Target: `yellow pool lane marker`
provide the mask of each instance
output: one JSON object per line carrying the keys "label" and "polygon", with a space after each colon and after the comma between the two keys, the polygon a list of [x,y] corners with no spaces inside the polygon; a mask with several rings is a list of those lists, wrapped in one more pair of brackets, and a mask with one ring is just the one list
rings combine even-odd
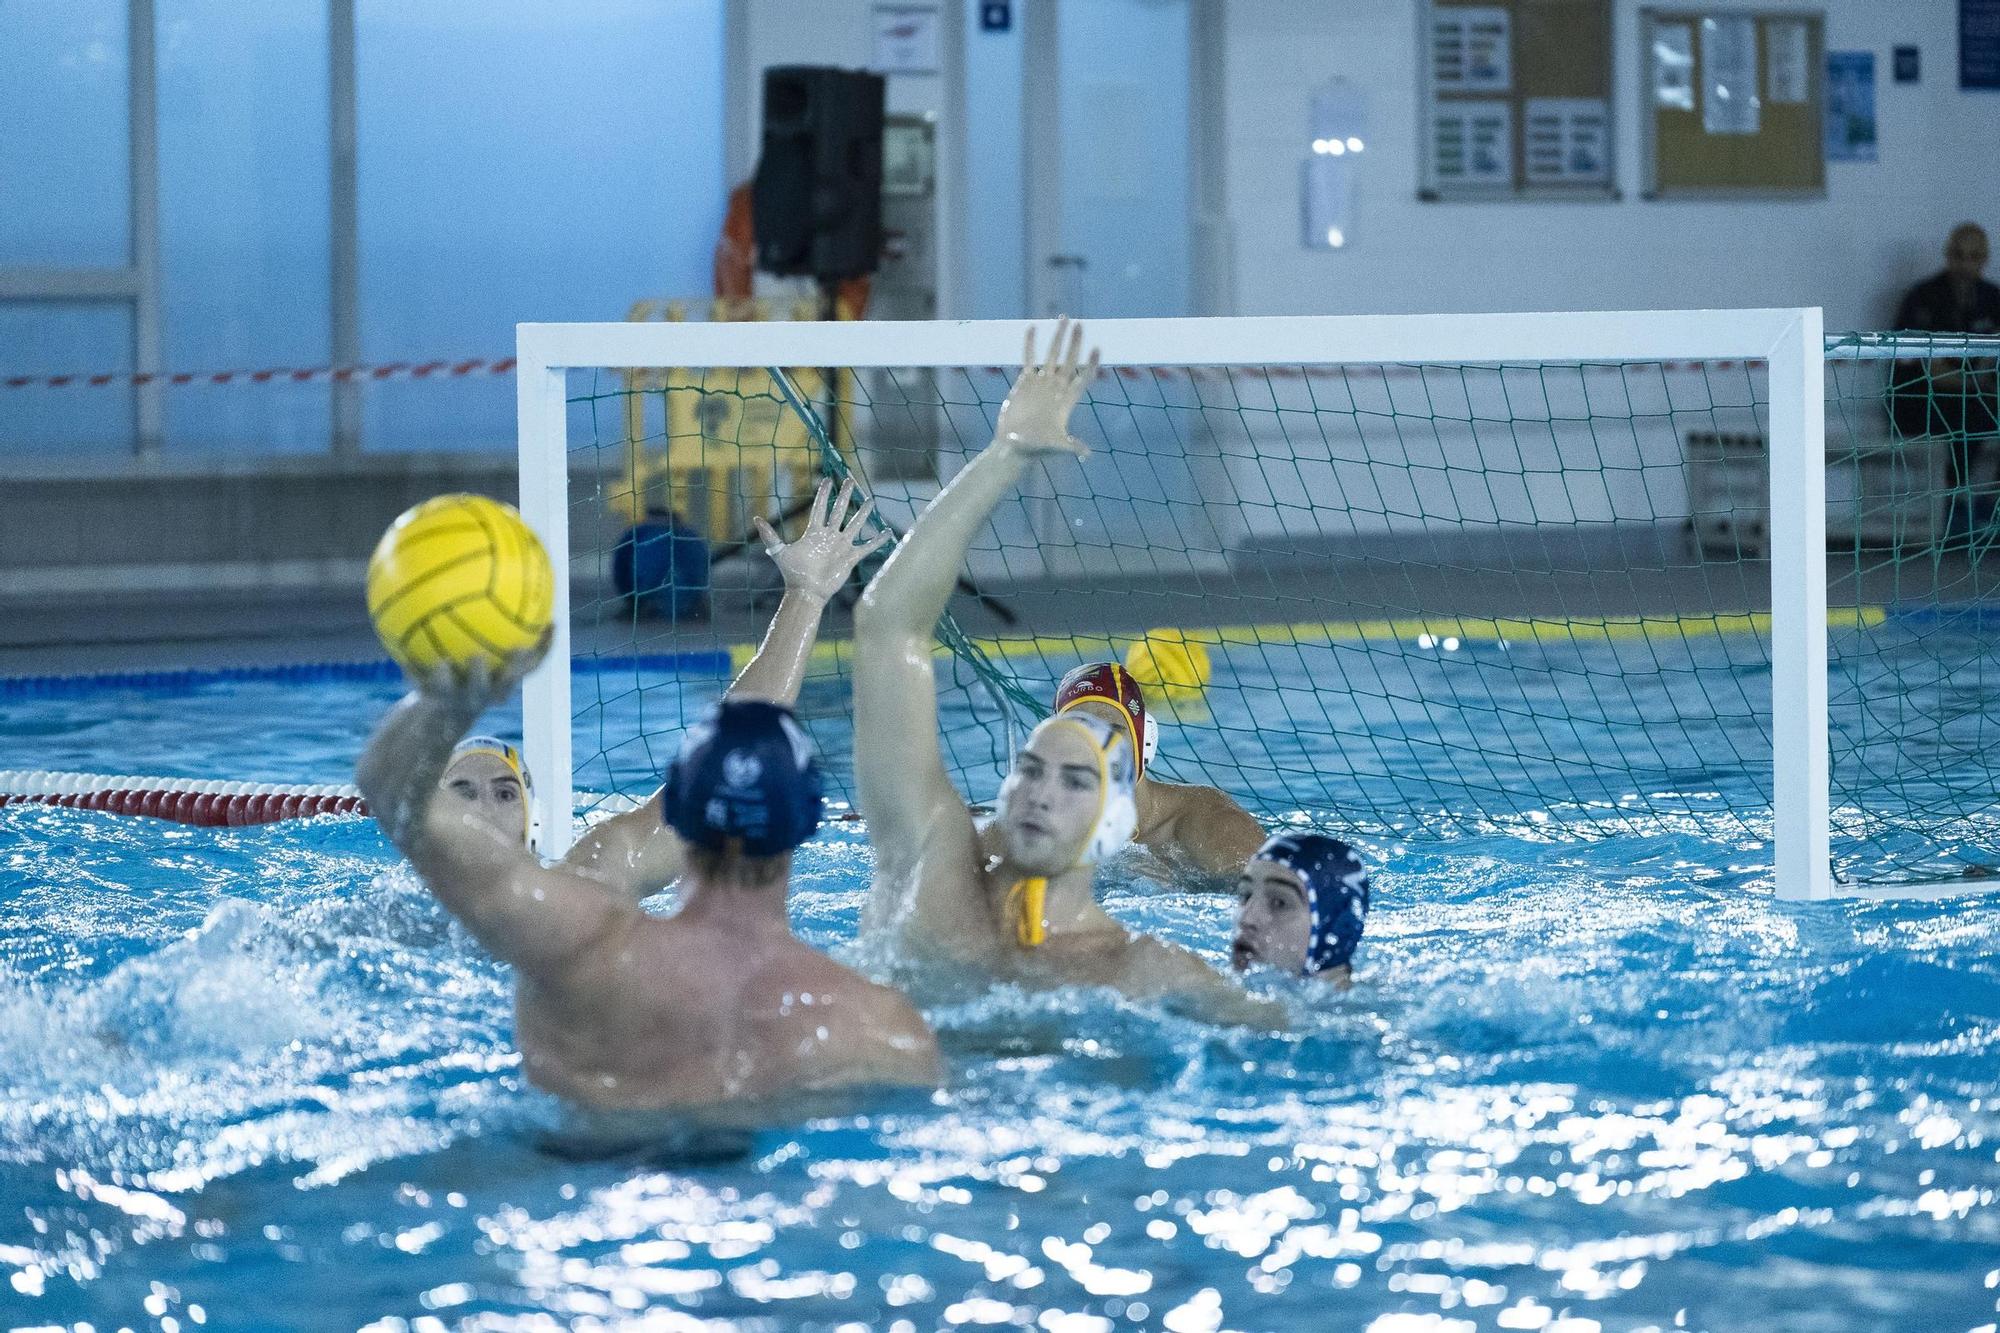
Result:
{"label": "yellow pool lane marker", "polygon": [[[1319,646],[1336,643],[1359,643],[1384,647],[1420,644],[1427,636],[1436,646],[1452,638],[1467,644],[1530,642],[1541,645],[1635,641],[1654,636],[1707,637],[1770,633],[1772,617],[1768,611],[1709,615],[1588,618],[1475,618],[1443,616],[1369,620],[1254,624],[1169,630],[1191,642],[1213,647]],[[975,650],[991,658],[1121,657],[1124,649],[1162,630],[1154,629],[1115,634],[1023,635],[969,640]],[[1828,629],[1870,629],[1884,624],[1890,616],[1886,606],[1829,607]],[[819,642],[811,653],[812,664],[846,669],[853,655],[851,640]],[[754,643],[731,646],[732,671],[740,671],[757,651]],[[935,654],[948,657],[952,650],[940,644]]]}

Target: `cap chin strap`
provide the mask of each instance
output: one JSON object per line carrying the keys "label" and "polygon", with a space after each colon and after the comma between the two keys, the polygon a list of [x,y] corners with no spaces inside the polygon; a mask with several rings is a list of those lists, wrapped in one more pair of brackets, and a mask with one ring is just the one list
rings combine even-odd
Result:
{"label": "cap chin strap", "polygon": [[1046,902],[1048,881],[1047,877],[1033,876],[1019,880],[1009,889],[1006,900],[1007,910],[1013,918],[1017,943],[1023,947],[1032,948],[1044,945],[1047,937]]}

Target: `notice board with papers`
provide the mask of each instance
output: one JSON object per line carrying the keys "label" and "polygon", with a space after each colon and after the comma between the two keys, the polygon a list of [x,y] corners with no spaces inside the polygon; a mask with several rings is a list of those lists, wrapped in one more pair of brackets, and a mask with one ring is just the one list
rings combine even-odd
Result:
{"label": "notice board with papers", "polygon": [[1641,92],[1641,132],[1646,198],[1817,197],[1825,194],[1824,117],[1826,71],[1822,14],[1808,11],[1766,12],[1648,9],[1640,15],[1644,82]]}
{"label": "notice board with papers", "polygon": [[1612,24],[1610,0],[1432,0],[1423,7],[1422,95],[1422,169],[1420,198],[1471,199],[1610,197],[1613,191]]}

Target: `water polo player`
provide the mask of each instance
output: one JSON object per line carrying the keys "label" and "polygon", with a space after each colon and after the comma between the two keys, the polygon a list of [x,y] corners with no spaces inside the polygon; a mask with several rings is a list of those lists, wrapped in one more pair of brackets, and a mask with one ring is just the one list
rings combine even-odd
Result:
{"label": "water polo player", "polygon": [[[830,506],[831,482],[822,480],[800,539],[786,545],[761,518],[756,521],[767,550],[781,570],[787,588],[759,650],[726,692],[726,698],[762,698],[790,705],[796,701],[825,608],[859,562],[888,539],[886,532],[861,540],[873,503],[852,507],[853,482],[844,482]],[[606,818],[583,833],[563,863],[640,899],[652,895],[680,876],[685,864],[685,848],[664,818],[658,790],[641,807]],[[491,737],[474,737],[460,745],[445,773],[445,789],[469,803],[470,812],[500,828],[513,830],[533,848],[531,779],[515,748]]]}
{"label": "water polo player", "polygon": [[518,749],[496,737],[472,736],[459,743],[452,752],[441,783],[443,790],[464,804],[464,812],[506,836],[520,838],[523,846],[533,850],[537,843],[533,812],[532,783]]}
{"label": "water polo player", "polygon": [[1067,430],[1070,416],[1097,371],[1097,355],[1080,362],[1081,333],[1060,322],[1047,362],[1036,364],[1031,329],[1025,367],[1001,409],[993,442],[934,499],[867,589],[855,615],[855,781],[877,863],[864,926],[897,941],[906,957],[952,960],[995,976],[1036,984],[1107,984],[1131,996],[1169,998],[1215,1020],[1282,1026],[1278,1007],[1252,998],[1187,950],[1128,932],[1099,907],[1093,891],[1094,865],[1127,843],[1138,820],[1134,800],[1139,754],[1132,731],[1075,710],[1042,722],[1016,754],[993,819],[982,828],[950,781],[942,755],[932,658],[935,630],[972,540],[1034,461],[1056,454],[1085,452]]}
{"label": "water polo player", "polygon": [[1147,708],[1141,688],[1126,668],[1114,661],[1083,664],[1065,675],[1053,700],[1058,715],[1076,712],[1097,716],[1127,731],[1138,751],[1139,769],[1135,793],[1136,827],[1132,840],[1160,863],[1166,878],[1186,887],[1227,889],[1246,861],[1264,843],[1265,833],[1257,821],[1226,794],[1209,786],[1158,781],[1147,774],[1157,748],[1158,720]]}
{"label": "water polo player", "polygon": [[645,914],[629,894],[566,866],[543,867],[513,833],[460,809],[439,786],[459,735],[533,665],[533,652],[516,659],[498,680],[481,666],[463,677],[443,668],[392,709],[365,752],[356,776],[378,819],[441,903],[494,955],[516,967],[516,1035],[531,1082],[584,1108],[612,1111],[693,1108],[859,1084],[933,1084],[941,1074],[935,1042],[923,1020],[899,993],[868,981],[795,939],[785,904],[793,850],[818,828],[822,783],[812,744],[785,707],[760,700],[725,700],[688,732],[656,800],[688,859],[679,912],[668,918]]}
{"label": "water polo player", "polygon": [[1351,975],[1351,959],[1361,937],[1372,897],[1368,873],[1358,854],[1346,843],[1319,833],[1290,833],[1273,837],[1247,862],[1237,883],[1236,925],[1231,947],[1232,962],[1239,972],[1260,964],[1290,974],[1344,981]]}

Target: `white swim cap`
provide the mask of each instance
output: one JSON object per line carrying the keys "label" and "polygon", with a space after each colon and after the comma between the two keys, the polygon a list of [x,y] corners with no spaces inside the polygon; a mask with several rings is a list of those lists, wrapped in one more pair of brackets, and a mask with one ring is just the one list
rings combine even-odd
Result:
{"label": "white swim cap", "polygon": [[[1054,727],[1076,728],[1088,737],[1099,764],[1100,785],[1098,810],[1091,832],[1077,860],[1078,865],[1097,865],[1129,844],[1137,827],[1135,796],[1136,766],[1129,730],[1081,711],[1069,711],[1044,720],[1031,735],[1030,740]],[[1009,789],[1003,786],[999,802],[999,812],[1004,819]]]}

